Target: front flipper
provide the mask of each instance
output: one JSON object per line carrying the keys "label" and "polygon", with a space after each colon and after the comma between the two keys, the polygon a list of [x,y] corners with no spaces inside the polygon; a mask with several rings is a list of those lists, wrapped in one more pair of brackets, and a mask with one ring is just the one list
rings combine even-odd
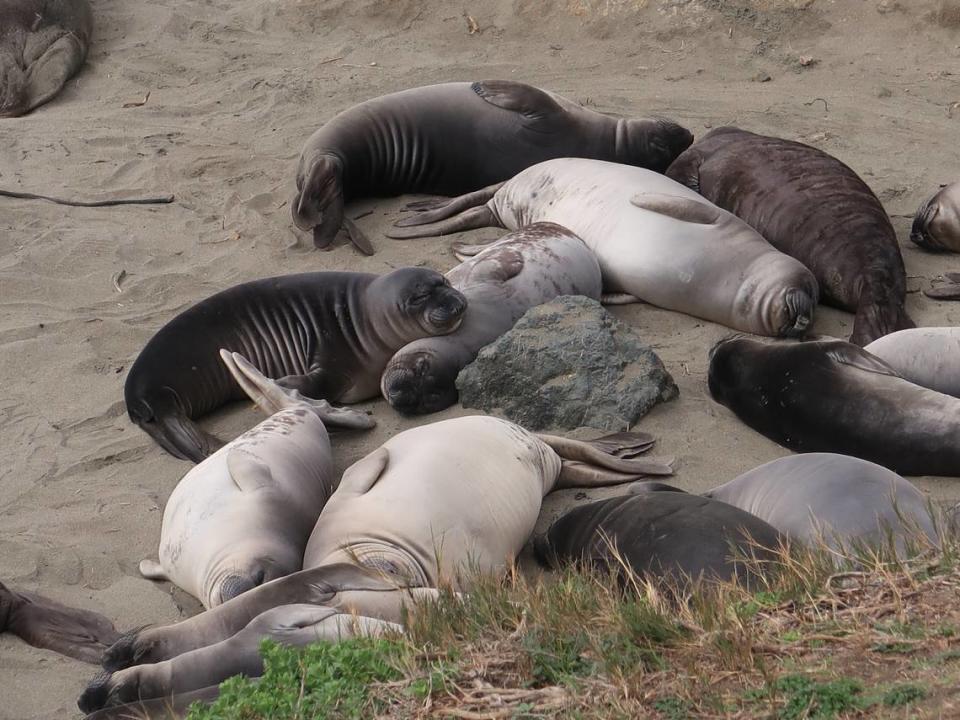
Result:
{"label": "front flipper", "polygon": [[173,410],[169,414],[156,416],[152,420],[139,422],[140,427],[152,437],[162,448],[175,457],[199,463],[223,446],[223,442],[203,430],[179,410]]}
{"label": "front flipper", "polygon": [[150,559],[144,559],[139,564],[139,571],[144,578],[157,581],[169,581],[169,577],[161,564],[157,561]]}
{"label": "front flipper", "polygon": [[467,209],[482,206],[491,200],[496,193],[506,182],[501,182],[451,199],[447,199],[433,207],[406,218],[400,220],[395,223],[395,227],[405,227],[423,225],[436,222],[450,218]]}
{"label": "front flipper", "polygon": [[721,220],[724,212],[719,208],[710,204],[706,200],[702,201],[680,196],[658,193],[639,193],[630,198],[631,204],[639,208],[667,216],[680,221],[696,224],[711,225]]}
{"label": "front flipper", "polygon": [[485,243],[470,244],[466,243],[453,243],[450,248],[459,260],[464,261],[469,258],[477,255],[497,242],[499,240],[492,240]]}
{"label": "front flipper", "polygon": [[603,293],[601,296],[601,304],[614,306],[617,305],[623,305],[643,302],[642,300],[631,294],[627,293]]}
{"label": "front flipper", "polygon": [[338,493],[348,493],[358,495],[364,494],[370,490],[380,478],[388,465],[389,454],[385,447],[381,447],[355,463],[345,471],[338,487]]}
{"label": "front flipper", "polygon": [[374,255],[375,251],[374,247],[368,236],[359,228],[353,220],[345,217],[343,220],[343,226],[354,246],[362,253],[368,256]]}
{"label": "front flipper", "polygon": [[862,371],[899,378],[901,375],[884,361],[856,345],[841,341],[834,343],[830,343],[825,352],[828,357],[835,362],[854,367]]}
{"label": "front flipper", "polygon": [[563,116],[564,110],[554,97],[539,88],[509,80],[489,80],[476,82],[471,85],[472,90],[487,103],[522,116],[524,125],[536,130],[551,131],[553,122]]}
{"label": "front flipper", "polygon": [[269,379],[240,354],[221,349],[220,354],[222,360],[241,388],[265,414],[271,415],[284,409],[301,406],[305,406],[313,412],[327,425],[356,429],[368,429],[375,426],[375,420],[363,412],[344,408],[338,408],[331,405],[325,400],[306,397],[297,389],[282,386],[280,382]]}
{"label": "front flipper", "polygon": [[86,51],[76,36],[71,33],[63,36],[49,46],[46,51],[27,68],[26,76],[27,90],[27,106],[23,112],[27,112],[47,102],[59,93],[68,80],[79,70],[85,59]]}
{"label": "front flipper", "polygon": [[0,620],[6,621],[0,630],[13,633],[32,646],[43,649],[48,649],[63,655],[93,664],[98,663],[103,652],[121,636],[107,618],[92,612],[68,607],[33,593],[12,591],[0,582]]}
{"label": "front flipper", "polygon": [[942,274],[948,283],[923,291],[925,296],[938,300],[960,300],[960,273],[954,272],[946,272]]}

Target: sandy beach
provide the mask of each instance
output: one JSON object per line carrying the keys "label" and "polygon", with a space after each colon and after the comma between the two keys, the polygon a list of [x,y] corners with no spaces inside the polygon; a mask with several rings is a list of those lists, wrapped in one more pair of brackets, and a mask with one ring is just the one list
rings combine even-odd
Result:
{"label": "sandy beach", "polygon": [[[84,209],[0,197],[0,580],[105,614],[121,628],[169,622],[198,611],[200,605],[181,591],[140,578],[137,562],[156,553],[164,500],[190,465],[167,455],[127,419],[121,392],[127,371],[148,337],[179,311],[229,285],[269,275],[327,269],[381,272],[409,264],[447,270],[457,263],[444,239],[392,241],[382,234],[397,217],[403,199],[362,201],[348,208],[378,248],[367,258],[342,241],[330,252],[319,252],[289,218],[295,167],[302,144],[320,124],[359,101],[403,88],[451,80],[514,79],[547,88],[600,111],[628,116],[667,115],[699,134],[726,123],[814,144],[852,166],[872,187],[894,219],[909,277],[908,310],[919,325],[960,325],[960,303],[938,303],[920,294],[944,271],[960,269],[960,256],[927,254],[908,241],[911,214],[941,184],[960,178],[960,3],[935,0],[484,0],[452,4],[434,0],[92,0],[97,25],[88,65],[53,102],[22,118],[0,121],[0,188],[80,198],[172,193],[174,204]],[[689,491],[706,489],[788,452],[749,429],[707,396],[707,351],[728,329],[643,304],[612,309],[655,348],[680,387],[680,398],[656,408],[637,426],[658,436],[657,454],[677,457],[675,483]],[[0,635],[0,719],[77,717],[76,697],[98,668],[29,647],[14,636]],[[365,404],[379,422],[374,431],[334,436],[335,461],[342,469],[407,427],[471,412],[459,407],[417,420],[401,419],[383,400]],[[202,423],[221,438],[232,438],[261,419],[246,402],[226,409]],[[820,307],[813,332],[846,337],[852,328],[852,315]],[[960,478],[915,478],[936,499],[960,500]],[[575,498],[568,490],[547,499],[540,528]],[[494,238],[504,231],[489,229],[468,233],[471,238]],[[588,492],[590,500],[620,491]]]}

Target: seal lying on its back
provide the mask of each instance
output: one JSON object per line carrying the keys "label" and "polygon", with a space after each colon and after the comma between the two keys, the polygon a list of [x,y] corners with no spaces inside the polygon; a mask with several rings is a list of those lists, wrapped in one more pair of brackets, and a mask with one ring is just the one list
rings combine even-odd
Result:
{"label": "seal lying on its back", "polygon": [[91,8],[87,0],[0,0],[0,117],[16,117],[27,113],[52,99],[72,76],[76,74],[85,62],[92,34],[93,24]]}
{"label": "seal lying on its back", "polygon": [[913,242],[926,249],[933,250],[960,252],[960,180],[944,187],[927,200],[918,210],[914,218],[910,237]]}
{"label": "seal lying on its back", "polygon": [[927,388],[960,398],[960,327],[926,327],[900,331],[883,337],[866,346],[866,350],[888,364],[905,379]]}
{"label": "seal lying on its back", "polygon": [[583,295],[599,301],[601,294],[601,276],[596,257],[575,234],[553,223],[536,223],[505,236],[476,256],[453,268],[446,276],[453,287],[461,291],[467,299],[468,305],[462,324],[454,333],[416,341],[402,348],[388,363],[381,380],[381,393],[395,409],[404,414],[420,414],[440,411],[455,403],[458,397],[455,382],[460,371],[474,359],[479,351],[509,329],[528,309],[562,295]]}
{"label": "seal lying on its back", "polygon": [[245,283],[216,294],[181,313],[156,333],[135,361],[125,382],[125,400],[130,418],[174,456],[199,462],[221,443],[202,431],[191,420],[245,395],[220,360],[219,349],[242,352],[258,370],[309,397],[347,403],[358,402],[378,395],[380,377],[390,356],[413,340],[456,330],[467,303],[442,275],[430,269],[402,268],[382,276],[344,272],[316,272],[276,277]]}
{"label": "seal lying on its back", "polygon": [[793,541],[814,544],[822,539],[830,548],[848,550],[861,543],[876,546],[884,545],[890,536],[899,551],[904,551],[907,538],[915,538],[918,531],[923,532],[932,544],[938,545],[939,541],[926,497],[913,485],[895,473],[877,464],[853,457],[830,453],[806,453],[785,457],[762,465],[704,494],[708,497],[733,505],[765,521]]}
{"label": "seal lying on its back", "polygon": [[701,193],[704,197],[746,221],[778,249],[798,259],[814,273],[824,302],[856,313],[851,341],[861,346],[887,333],[914,326],[905,309],[906,281],[904,265],[894,229],[879,200],[854,171],[835,158],[815,148],[797,142],[763,136],[732,127],[715,128],[684,152],[669,168],[666,175]]}
{"label": "seal lying on its back", "polygon": [[747,224],[674,181],[650,170],[594,160],[565,158],[541,163],[520,173],[493,193],[476,193],[450,201],[447,205],[397,223],[402,228],[388,233],[390,237],[407,238],[437,235],[491,225],[517,229],[541,221],[554,222],[576,233],[598,257],[605,292],[628,294],[616,300],[638,299],[752,333],[774,336],[803,334],[808,327],[817,301],[817,284],[811,273],[798,261],[777,251]]}
{"label": "seal lying on its back", "polygon": [[712,349],[707,383],[714,399],[732,410],[744,423],[771,439],[797,452],[835,452],[862,458],[905,475],[939,475],[960,477],[960,400],[913,384],[899,376],[890,366],[854,344],[838,340],[795,343],[772,343],[740,337],[723,340]]}
{"label": "seal lying on its back", "polygon": [[[316,247],[328,246],[344,222],[343,203],[366,196],[393,196],[406,193],[457,195],[503,181],[529,166],[556,157],[588,157],[641,166],[661,172],[693,141],[692,133],[670,121],[661,119],[618,119],[583,108],[560,96],[507,79],[476,82],[453,82],[410,89],[366,101],[337,115],[311,136],[302,150],[296,180],[298,192],[291,204],[294,222],[301,230],[312,230]],[[369,241],[349,221],[345,224],[355,244],[365,253],[374,253]]]}
{"label": "seal lying on its back", "polygon": [[144,559],[139,568],[150,579],[170,580],[200,600],[208,609],[259,585],[302,569],[304,548],[321,510],[340,480],[334,470],[326,425],[368,429],[375,423],[363,412],[334,408],[324,401],[281,392],[274,384],[261,382],[262,376],[241,356],[222,351],[223,361],[242,388],[270,417],[200,463],[182,478],[167,501],[164,512],[158,562]]}
{"label": "seal lying on its back", "polygon": [[[473,572],[489,574],[502,572],[522,550],[536,523],[544,496],[556,487],[595,486],[626,482],[648,474],[671,474],[668,464],[632,456],[650,447],[651,437],[625,432],[590,443],[549,436],[536,436],[509,422],[490,417],[469,416],[418,427],[399,434],[348,469],[317,522],[304,555],[304,570],[253,589],[200,615],[170,626],[132,632],[103,655],[108,670],[140,663],[156,663],[223,640],[242,630],[257,615],[280,605],[302,603],[321,604],[398,622],[406,595],[397,588],[416,588],[421,596],[433,596],[445,580],[465,590]],[[155,688],[165,682],[146,665],[139,665],[102,683],[110,702],[137,694],[141,681]],[[165,692],[178,692],[178,688],[167,686]]]}
{"label": "seal lying on its back", "polygon": [[[604,569],[621,570],[620,559],[638,576],[654,580],[680,581],[706,579],[730,579],[735,576],[748,581],[754,570],[740,558],[772,559],[781,541],[778,532],[764,521],[726,503],[681,492],[646,491],[639,494],[614,497],[576,507],[554,522],[544,536],[537,537],[534,550],[540,563],[554,567],[570,562],[584,561]],[[653,490],[674,490],[667,486]]]}

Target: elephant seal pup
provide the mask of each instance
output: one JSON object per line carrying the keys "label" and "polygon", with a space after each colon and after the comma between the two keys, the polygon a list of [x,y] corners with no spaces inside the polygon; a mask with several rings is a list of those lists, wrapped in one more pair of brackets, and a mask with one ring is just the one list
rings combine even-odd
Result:
{"label": "elephant seal pup", "polygon": [[874,462],[903,475],[936,475],[960,477],[960,400],[905,381],[888,365],[856,345],[838,340],[795,343],[769,343],[744,337],[723,339],[712,349],[708,375],[709,391],[715,400],[731,409],[744,423],[774,441],[798,452],[838,452]]}
{"label": "elephant seal pup", "polygon": [[0,0],[0,117],[15,117],[23,115],[52,99],[83,65],[89,49],[93,28],[92,12],[88,0]]}
{"label": "elephant seal pup", "polygon": [[279,605],[302,603],[321,604],[396,622],[401,619],[401,605],[410,592],[432,594],[444,581],[465,590],[472,572],[500,573],[518,556],[534,528],[544,495],[556,487],[597,486],[626,482],[645,475],[670,475],[669,464],[632,456],[650,447],[650,436],[622,433],[590,443],[530,433],[512,423],[492,417],[468,416],[413,428],[397,435],[348,469],[320,516],[304,553],[304,570],[256,588],[202,614],[176,624],[130,632],[103,655],[106,669],[118,669],[141,663],[154,663],[229,638],[262,612]]}
{"label": "elephant seal pup", "polygon": [[30,645],[42,649],[48,649],[63,655],[86,662],[96,664],[104,651],[121,636],[107,618],[89,611],[68,607],[34,593],[12,590],[0,582],[0,633],[9,632],[18,636]]}
{"label": "elephant seal pup", "polygon": [[317,272],[274,277],[237,285],[200,302],[178,315],[151,338],[132,366],[125,383],[125,399],[129,417],[172,455],[198,463],[222,444],[190,421],[245,395],[219,358],[219,349],[242,352],[261,372],[310,397],[350,404],[377,396],[380,377],[391,355],[413,340],[456,330],[467,303],[439,272],[422,268],[402,268],[382,276],[347,272]]}
{"label": "elephant seal pup", "polygon": [[781,542],[780,534],[767,523],[731,505],[707,498],[674,491],[648,491],[641,493],[615,497],[578,506],[556,520],[545,534],[535,540],[535,553],[541,563],[554,568],[569,562],[584,561],[605,570],[623,570],[622,563],[639,577],[656,581],[665,580],[671,584],[702,580],[728,580],[736,577],[745,582],[753,577],[755,569],[743,559],[772,560]]}
{"label": "elephant seal pup", "polygon": [[[328,247],[344,222],[343,203],[362,197],[422,193],[458,195],[504,181],[531,165],[557,157],[587,157],[646,167],[661,173],[694,140],[690,131],[664,119],[618,119],[586,109],[558,95],[515,81],[493,80],[476,82],[453,82],[414,88],[368,100],[337,115],[311,136],[302,151],[296,177],[297,193],[291,204],[294,223],[302,230],[312,230],[316,247]],[[354,243],[365,253],[373,254],[373,246],[349,220],[345,225]]]}
{"label": "elephant seal pup", "polygon": [[745,222],[713,205],[693,191],[660,174],[640,168],[593,160],[564,158],[541,163],[521,172],[494,193],[487,203],[461,212],[457,199],[441,208],[398,223],[399,229],[387,233],[391,237],[408,238],[442,234],[495,224],[515,230],[537,222],[554,222],[573,231],[598,256],[605,292],[622,294],[616,301],[640,300],[752,333],[771,336],[802,335],[810,324],[818,293],[816,279],[801,263],[776,250]]}
{"label": "elephant seal pup", "polygon": [[733,505],[767,522],[792,541],[812,545],[822,540],[831,548],[841,551],[853,550],[859,545],[882,546],[891,537],[899,553],[906,549],[907,541],[922,532],[932,545],[939,546],[939,539],[926,497],[908,481],[884,467],[858,458],[832,453],[805,453],[785,457],[762,465],[704,494],[708,497]]}
{"label": "elephant seal pup", "polygon": [[207,688],[236,675],[255,678],[263,674],[264,666],[260,651],[261,640],[270,639],[282,645],[300,647],[321,641],[334,642],[353,637],[374,637],[389,633],[403,633],[403,626],[381,620],[344,614],[325,606],[309,604],[294,604],[277,607],[260,614],[242,630],[226,640],[189,652],[159,663],[135,666],[112,674],[102,673],[89,684],[77,702],[84,713],[109,706],[174,696]]}
{"label": "elephant seal pup", "polygon": [[798,259],[815,274],[824,302],[856,313],[851,341],[862,346],[887,333],[915,326],[905,310],[906,278],[903,260],[892,224],[877,197],[853,170],[832,156],[802,143],[754,134],[731,126],[712,130],[682,154],[666,172],[669,177],[701,193],[706,198],[750,224],[776,248]]}
{"label": "elephant seal pup", "polygon": [[918,210],[913,221],[910,238],[917,245],[928,250],[960,252],[960,180],[942,188],[925,202]]}
{"label": "elephant seal pup", "polygon": [[363,412],[334,408],[323,400],[311,400],[296,393],[286,394],[267,381],[241,356],[222,351],[223,361],[240,386],[270,417],[216,452],[184,475],[170,496],[164,511],[158,562],[146,559],[140,563],[141,573],[150,579],[171,581],[199,599],[209,609],[259,585],[302,569],[303,551],[318,516],[340,479],[335,473],[325,424],[351,428],[371,428],[375,423]]}
{"label": "elephant seal pup", "polygon": [[468,306],[462,324],[454,333],[416,341],[402,348],[388,363],[381,380],[381,392],[391,405],[401,413],[409,415],[437,412],[455,403],[459,397],[455,383],[460,371],[474,360],[479,350],[507,331],[528,309],[562,295],[581,295],[599,300],[601,296],[601,276],[596,257],[575,234],[553,223],[536,223],[509,234],[448,272],[445,277],[467,298]]}
{"label": "elephant seal pup", "polygon": [[895,332],[878,339],[865,347],[867,351],[884,361],[904,378],[918,385],[960,398],[960,327],[924,327]]}

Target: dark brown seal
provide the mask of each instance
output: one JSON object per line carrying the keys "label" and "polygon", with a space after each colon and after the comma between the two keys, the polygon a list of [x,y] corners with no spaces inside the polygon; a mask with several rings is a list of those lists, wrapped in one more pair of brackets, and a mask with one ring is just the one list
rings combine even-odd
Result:
{"label": "dark brown seal", "polygon": [[16,117],[27,113],[52,99],[70,78],[77,73],[85,62],[90,43],[93,26],[92,12],[88,0],[0,0],[0,117]]}
{"label": "dark brown seal", "polygon": [[960,399],[915,385],[899,376],[889,365],[856,345],[838,340],[792,343],[768,343],[743,337],[724,339],[712,349],[708,377],[709,390],[714,399],[731,409],[744,423],[771,439],[797,452],[834,452],[865,459],[904,475],[938,475],[960,477]]}
{"label": "dark brown seal", "polygon": [[203,300],[177,316],[154,335],[134,362],[125,383],[125,399],[129,417],[174,456],[199,462],[221,444],[190,421],[245,395],[221,361],[220,348],[241,353],[263,374],[309,397],[350,404],[377,396],[381,374],[392,354],[412,341],[456,330],[466,308],[466,299],[438,272],[423,268],[401,268],[383,276],[344,272],[316,272],[269,278],[238,285]]}
{"label": "dark brown seal", "polygon": [[931,251],[943,251],[960,252],[960,181],[943,187],[920,206],[914,218],[910,238],[917,245]]}
{"label": "dark brown seal", "polygon": [[[301,154],[296,180],[298,192],[291,204],[294,222],[302,230],[312,230],[316,247],[328,247],[344,222],[343,203],[362,197],[422,193],[458,195],[506,180],[531,165],[556,157],[582,157],[626,163],[662,172],[692,142],[691,132],[665,119],[619,119],[589,110],[557,95],[516,81],[492,81],[448,83],[419,87],[372,99],[338,114],[310,137]],[[372,245],[350,221],[345,221],[352,240],[364,253],[373,254]],[[430,203],[414,204],[429,208]]]}
{"label": "dark brown seal", "polygon": [[797,142],[759,135],[732,127],[715,128],[683,153],[669,168],[666,175],[700,192],[706,198],[749,223],[775,247],[801,261],[815,274],[823,302],[856,313],[851,341],[862,346],[890,332],[915,326],[905,310],[906,280],[904,265],[893,227],[878,198],[850,167],[820,150]]}

